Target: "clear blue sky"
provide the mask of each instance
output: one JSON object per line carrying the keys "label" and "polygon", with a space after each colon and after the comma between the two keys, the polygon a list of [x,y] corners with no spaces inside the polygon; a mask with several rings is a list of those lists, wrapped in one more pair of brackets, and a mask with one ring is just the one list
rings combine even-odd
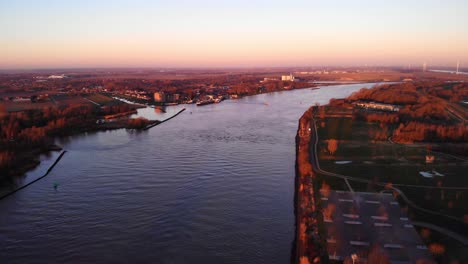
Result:
{"label": "clear blue sky", "polygon": [[437,1],[387,1],[379,0],[347,1],[343,0],[321,1],[221,1],[153,1],[145,0],[123,1],[84,0],[80,1],[0,0],[0,68],[134,66],[260,66],[380,64],[384,65],[419,64],[426,60],[429,64],[452,65],[459,59],[463,64],[468,63],[468,1],[455,0]]}

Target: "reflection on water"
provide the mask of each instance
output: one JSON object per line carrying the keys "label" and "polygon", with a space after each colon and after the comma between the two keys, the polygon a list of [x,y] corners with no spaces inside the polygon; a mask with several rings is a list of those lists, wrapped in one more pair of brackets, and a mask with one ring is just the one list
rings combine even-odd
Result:
{"label": "reflection on water", "polygon": [[156,114],[166,113],[166,108],[168,107],[164,106],[155,106],[154,110]]}
{"label": "reflection on water", "polygon": [[[166,112],[159,112],[152,108],[139,109],[137,116],[162,120],[175,114],[185,106],[187,110],[176,118],[143,133],[131,133],[124,129],[77,136],[63,142],[68,152],[48,177],[0,202],[0,261],[11,263],[22,263],[33,260],[43,263],[58,262],[90,262],[205,263],[288,263],[294,236],[294,217],[293,200],[294,188],[295,136],[298,119],[308,107],[316,103],[325,104],[331,98],[344,97],[368,84],[329,86],[318,90],[307,89],[259,95],[205,106],[187,105],[167,107]],[[57,192],[53,188],[54,183],[60,184]]]}

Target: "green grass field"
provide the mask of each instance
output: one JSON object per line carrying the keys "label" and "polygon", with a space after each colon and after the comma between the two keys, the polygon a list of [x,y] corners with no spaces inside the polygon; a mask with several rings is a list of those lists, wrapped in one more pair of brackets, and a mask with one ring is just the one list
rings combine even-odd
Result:
{"label": "green grass field", "polygon": [[[407,145],[395,144],[389,141],[373,141],[370,136],[372,130],[380,129],[378,125],[354,120],[350,118],[326,118],[323,122],[318,121],[318,131],[319,135],[318,152],[321,168],[327,171],[372,181],[389,182],[396,184],[412,185],[435,186],[439,184],[443,186],[468,187],[468,177],[464,177],[468,168],[468,162],[442,153],[430,153],[436,157],[434,163],[426,165],[426,144],[419,144]],[[448,212],[452,215],[462,217],[466,212],[466,204],[468,200],[468,191],[446,190],[442,196],[438,189],[423,189],[411,187],[405,187],[405,192],[410,199],[429,209]],[[357,191],[380,191],[380,187],[365,183],[351,182],[352,187]],[[338,145],[337,150],[333,155],[328,152],[328,139],[337,139]],[[444,175],[431,178],[424,178],[419,172],[428,172],[433,173],[433,171]],[[339,181],[331,180],[332,187],[339,189],[346,189],[346,185]],[[468,157],[461,157],[467,161]]]}

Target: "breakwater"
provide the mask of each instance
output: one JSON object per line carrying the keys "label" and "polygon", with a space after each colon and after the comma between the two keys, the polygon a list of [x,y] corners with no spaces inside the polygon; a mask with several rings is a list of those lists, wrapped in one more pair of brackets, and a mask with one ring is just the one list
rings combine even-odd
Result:
{"label": "breakwater", "polygon": [[143,129],[143,130],[147,130],[158,125],[170,120],[170,119],[174,118],[186,110],[186,108],[181,109],[179,112],[178,112],[172,116],[166,119],[159,122],[155,123],[149,125],[144,128]]}
{"label": "breakwater", "polygon": [[8,193],[7,193],[0,197],[0,201],[1,200],[23,189],[29,186],[47,176],[61,159],[63,156],[67,151],[65,150],[63,151],[62,151],[55,161],[48,169],[45,174],[30,182]]}
{"label": "breakwater", "polygon": [[328,258],[324,234],[323,219],[319,205],[319,190],[317,177],[313,170],[310,159],[311,136],[313,136],[311,123],[313,115],[314,108],[309,108],[302,116],[299,120],[299,124],[296,139],[296,167],[295,190],[295,213],[296,217],[295,260],[296,263],[328,263]]}

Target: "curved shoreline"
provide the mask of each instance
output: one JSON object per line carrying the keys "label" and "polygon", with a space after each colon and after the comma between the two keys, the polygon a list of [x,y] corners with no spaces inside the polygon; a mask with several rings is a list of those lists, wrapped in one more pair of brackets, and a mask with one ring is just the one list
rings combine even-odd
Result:
{"label": "curved shoreline", "polygon": [[68,152],[65,150],[63,151],[62,151],[55,161],[48,169],[45,174],[30,182],[12,191],[1,196],[0,195],[0,200],[2,200],[15,193],[29,186],[47,176],[58,163],[66,152]]}
{"label": "curved shoreline", "polygon": [[[123,125],[119,123],[117,124],[116,122],[115,126],[103,126],[95,127],[92,129],[80,131],[77,133],[73,133],[76,134],[81,134],[84,132],[95,132],[113,130],[128,128]],[[143,128],[140,129],[142,130],[147,130],[153,127],[170,120],[170,119],[174,118],[186,110],[184,107],[183,109],[178,112],[174,115],[162,121],[154,121],[149,125]],[[35,164],[26,170],[25,170],[20,174],[18,175],[24,175],[28,172],[32,170],[41,164],[42,163],[38,160]],[[0,195],[0,200],[4,198],[24,187],[20,187],[20,188],[14,191],[1,196]],[[62,155],[67,151],[63,151],[60,155],[58,159],[59,161]],[[44,176],[39,177],[39,179],[45,176],[47,175],[42,175]],[[45,152],[49,152],[51,150],[49,150]],[[52,167],[55,166],[55,162]],[[16,175],[12,176],[15,177]],[[124,113],[127,114],[129,113]],[[36,181],[35,179],[34,182]]]}

